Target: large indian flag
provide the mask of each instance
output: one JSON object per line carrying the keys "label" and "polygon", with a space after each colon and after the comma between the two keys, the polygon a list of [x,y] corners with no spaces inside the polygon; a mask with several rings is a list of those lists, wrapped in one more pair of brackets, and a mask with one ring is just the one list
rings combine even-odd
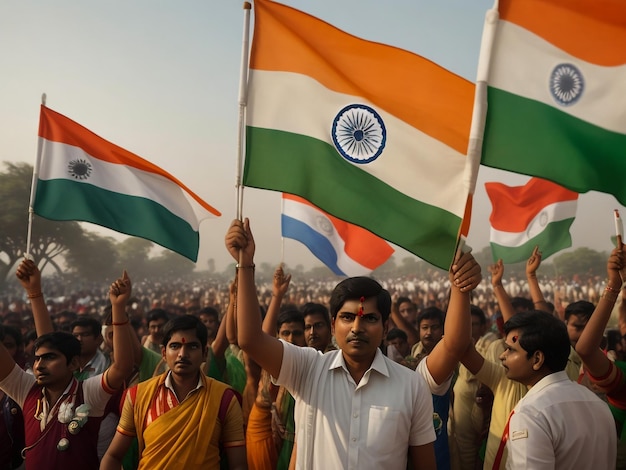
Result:
{"label": "large indian flag", "polygon": [[465,174],[474,89],[473,84],[421,57],[400,49],[359,39],[307,14],[274,2],[257,0],[255,4],[255,29],[250,64],[244,185],[281,191],[301,196],[335,217],[354,223],[446,270],[452,259],[469,191],[469,183]]}
{"label": "large indian flag", "polygon": [[612,194],[622,203],[626,205],[626,185],[623,178],[626,173],[626,3],[621,0],[499,0],[500,20],[497,29],[489,78],[487,119],[483,145],[482,164],[493,167],[549,179],[577,192],[595,190]]}
{"label": "large indian flag", "polygon": [[510,187],[500,183],[485,183],[487,194],[492,204],[490,242],[494,260],[501,259],[506,263],[513,263],[526,261],[532,253],[534,247],[538,245],[544,259],[559,251],[572,245],[570,229],[576,214],[578,194],[552,182],[537,178],[531,178],[524,186]]}
{"label": "large indian flag", "polygon": [[122,233],[148,239],[196,262],[199,248],[199,222],[205,218],[221,215],[218,211],[202,200],[177,179],[159,167],[124,149],[103,139],[70,119],[42,105],[40,117],[39,137],[42,148],[34,205],[35,213],[48,219],[85,221],[100,225]]}

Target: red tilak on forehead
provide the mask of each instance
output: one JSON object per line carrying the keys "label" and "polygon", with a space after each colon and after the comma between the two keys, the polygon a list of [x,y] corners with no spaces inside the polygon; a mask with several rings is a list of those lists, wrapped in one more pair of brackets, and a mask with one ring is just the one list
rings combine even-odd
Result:
{"label": "red tilak on forehead", "polygon": [[361,296],[360,301],[359,310],[358,308],[357,316],[362,317],[364,313],[363,304],[364,300],[365,302],[365,297],[363,296]]}
{"label": "red tilak on forehead", "polygon": [[513,343],[516,343],[518,340],[519,336],[516,335],[511,338]]}
{"label": "red tilak on forehead", "polygon": [[182,344],[185,344],[186,342],[185,336],[184,338],[183,336],[181,340]]}

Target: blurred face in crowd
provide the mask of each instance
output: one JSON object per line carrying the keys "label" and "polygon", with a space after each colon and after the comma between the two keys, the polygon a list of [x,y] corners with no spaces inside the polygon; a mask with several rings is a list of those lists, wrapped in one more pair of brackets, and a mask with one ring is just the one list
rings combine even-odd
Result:
{"label": "blurred face in crowd", "polygon": [[91,328],[87,327],[77,326],[72,330],[72,335],[80,341],[81,345],[81,356],[86,357],[91,357],[95,355],[102,341],[102,336],[99,334],[95,335]]}
{"label": "blurred face in crowd", "polygon": [[471,319],[472,337],[475,344],[480,338],[482,336],[486,333],[487,328],[487,324],[481,324],[481,320],[479,316],[475,315],[471,315]]}
{"label": "blurred face in crowd", "polygon": [[164,319],[156,319],[158,320],[153,320],[149,322],[148,327],[149,333],[151,336],[153,343],[160,344],[163,339],[163,327],[167,321]]}
{"label": "blurred face in crowd", "polygon": [[415,305],[411,302],[403,302],[398,306],[398,310],[401,316],[405,318],[409,323],[414,324],[417,318],[417,309]]}
{"label": "blurred face in crowd", "polygon": [[586,325],[588,320],[585,319],[584,316],[572,314],[569,318],[566,323],[567,327],[567,331],[572,347],[576,347],[575,346],[583,331]]}
{"label": "blurred face in crowd", "polygon": [[2,342],[4,346],[12,357],[15,358],[17,354],[18,350],[17,344],[15,338],[11,335],[6,333]]}
{"label": "blurred face in crowd", "polygon": [[331,332],[329,326],[324,319],[323,313],[313,313],[305,316],[305,323],[304,336],[307,345],[320,351],[324,351],[331,341]]}
{"label": "blurred face in crowd", "polygon": [[292,344],[299,346],[305,346],[304,332],[303,327],[301,323],[296,321],[297,322],[286,322],[281,324],[278,333],[278,337]]}
{"label": "blurred face in crowd", "polygon": [[407,340],[403,338],[395,338],[387,341],[389,345],[393,345],[403,358],[410,354],[410,347]]}
{"label": "blurred face in crowd", "polygon": [[219,327],[219,322],[215,316],[204,313],[200,313],[199,317],[201,321],[206,327],[208,331],[208,337],[213,339],[216,335]]}
{"label": "blurred face in crowd", "polygon": [[423,346],[427,352],[431,352],[434,347],[441,339],[443,334],[443,328],[441,322],[437,319],[423,319],[420,323],[419,328],[420,340]]}

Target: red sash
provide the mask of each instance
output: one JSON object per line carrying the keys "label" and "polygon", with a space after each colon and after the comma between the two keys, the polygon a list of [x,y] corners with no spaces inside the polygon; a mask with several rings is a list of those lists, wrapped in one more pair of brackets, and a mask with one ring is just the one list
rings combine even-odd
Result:
{"label": "red sash", "polygon": [[509,415],[506,424],[504,428],[503,433],[499,447],[493,465],[492,470],[499,470],[503,456],[504,450],[508,441],[509,437],[509,428],[510,420],[513,414],[514,414],[514,410],[512,410]]}

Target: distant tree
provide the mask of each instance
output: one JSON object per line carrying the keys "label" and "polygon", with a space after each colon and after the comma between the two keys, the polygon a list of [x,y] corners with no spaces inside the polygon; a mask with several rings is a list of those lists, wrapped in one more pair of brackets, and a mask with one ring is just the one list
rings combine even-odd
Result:
{"label": "distant tree", "polygon": [[[65,256],[67,267],[67,273],[75,275],[84,280],[92,282],[101,282],[104,286],[110,281],[116,278],[121,274],[122,270],[120,266],[116,241],[111,237],[103,237],[91,232],[85,232],[84,236],[73,244],[71,249]],[[129,274],[133,275],[132,271],[129,268]]]}
{"label": "distant tree", "polygon": [[[23,257],[26,250],[28,219],[28,209],[33,169],[31,165],[24,163],[11,163],[5,162],[6,171],[0,173],[0,201],[2,201],[2,211],[0,211],[0,286],[2,286],[18,261]],[[61,273],[60,257],[68,252],[73,245],[82,238],[83,230],[77,222],[65,221],[52,221],[34,215],[32,229],[30,253],[42,271],[49,264]]]}
{"label": "distant tree", "polygon": [[195,263],[179,254],[170,250],[164,250],[159,256],[150,259],[149,263],[150,269],[150,275],[160,277],[179,278],[186,277],[191,274],[192,274],[195,268]]}
{"label": "distant tree", "polygon": [[117,256],[122,268],[132,274],[134,280],[139,280],[149,276],[151,268],[149,260],[149,253],[154,245],[152,241],[137,237],[129,237],[116,245]]}
{"label": "distant tree", "polygon": [[606,272],[606,261],[608,257],[608,253],[604,252],[600,252],[586,247],[582,247],[570,252],[562,254],[554,258],[553,262],[556,275],[564,276],[570,278],[575,275],[605,276]]}

